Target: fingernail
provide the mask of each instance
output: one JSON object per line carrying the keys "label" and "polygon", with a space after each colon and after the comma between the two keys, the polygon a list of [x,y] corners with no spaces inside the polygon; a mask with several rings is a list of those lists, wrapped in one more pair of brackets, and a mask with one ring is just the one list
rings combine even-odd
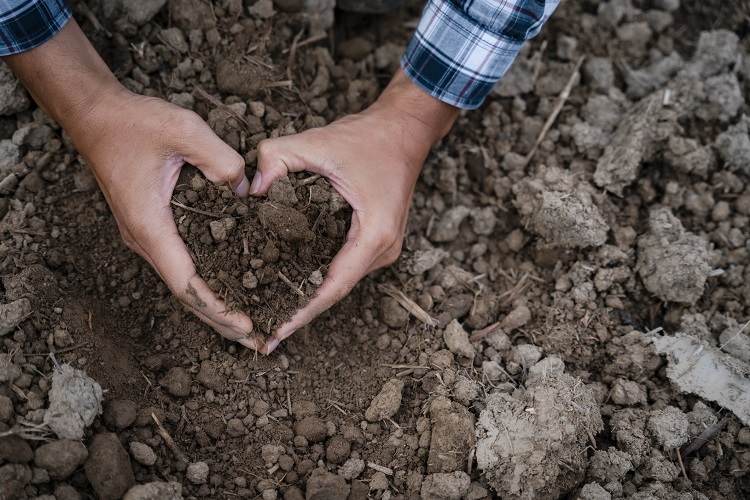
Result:
{"label": "fingernail", "polygon": [[268,342],[267,347],[267,354],[269,354],[275,350],[278,346],[280,343],[279,339],[275,338],[274,338]]}
{"label": "fingernail", "polygon": [[251,195],[255,195],[259,190],[261,185],[262,179],[261,173],[257,171],[256,171],[251,185],[250,188],[249,194]]}
{"label": "fingernail", "polygon": [[254,340],[249,338],[241,338],[243,339],[239,339],[236,341],[245,347],[246,347],[250,349],[258,349]]}
{"label": "fingernail", "polygon": [[237,187],[235,191],[238,196],[242,198],[244,198],[248,196],[249,186],[249,182],[247,178],[248,177],[244,177],[240,184]]}

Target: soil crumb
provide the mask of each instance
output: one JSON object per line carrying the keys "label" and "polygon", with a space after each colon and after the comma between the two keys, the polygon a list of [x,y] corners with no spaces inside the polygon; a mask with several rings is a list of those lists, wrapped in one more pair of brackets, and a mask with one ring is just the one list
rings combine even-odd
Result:
{"label": "soil crumb", "polygon": [[178,186],[175,195],[175,216],[179,232],[188,245],[199,273],[218,296],[225,300],[230,309],[241,309],[247,312],[262,331],[269,333],[288,320],[315,295],[331,261],[343,243],[349,219],[343,200],[324,179],[285,177],[274,183],[266,199],[240,200],[228,187],[212,185],[196,174],[188,184]]}

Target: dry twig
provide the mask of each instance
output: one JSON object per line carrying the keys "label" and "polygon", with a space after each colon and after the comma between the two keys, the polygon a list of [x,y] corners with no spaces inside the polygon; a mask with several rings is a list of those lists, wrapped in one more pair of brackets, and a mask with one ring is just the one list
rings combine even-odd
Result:
{"label": "dry twig", "polygon": [[167,430],[163,427],[161,423],[154,413],[152,411],[151,415],[153,419],[157,426],[157,431],[164,441],[167,446],[171,449],[177,459],[185,463],[189,463],[188,457],[179,449]]}
{"label": "dry twig", "polygon": [[379,289],[394,299],[411,314],[427,326],[434,327],[438,325],[438,321],[433,318],[417,304],[412,300],[407,297],[404,293],[390,285],[379,285]]}
{"label": "dry twig", "polygon": [[527,166],[558,116],[568,98],[575,83],[578,72],[584,60],[584,56],[581,56],[578,60],[572,73],[566,85],[560,95],[557,103],[551,114],[549,116],[532,148],[524,159],[523,167]]}

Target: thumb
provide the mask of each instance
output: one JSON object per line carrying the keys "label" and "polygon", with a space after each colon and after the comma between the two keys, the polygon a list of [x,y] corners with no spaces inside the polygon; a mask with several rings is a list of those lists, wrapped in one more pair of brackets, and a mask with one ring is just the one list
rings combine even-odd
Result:
{"label": "thumb", "polygon": [[247,197],[251,185],[245,175],[245,162],[242,156],[230,147],[214,133],[211,128],[196,114],[197,122],[193,126],[193,133],[186,136],[181,149],[185,156],[184,160],[201,170],[208,180],[215,183],[223,183],[231,186],[237,195],[243,198]]}
{"label": "thumb", "polygon": [[321,164],[321,141],[317,138],[322,129],[312,129],[295,135],[263,140],[258,147],[258,158],[257,171],[251,185],[250,195],[265,195],[275,180],[291,172],[299,172],[305,170],[325,176]]}

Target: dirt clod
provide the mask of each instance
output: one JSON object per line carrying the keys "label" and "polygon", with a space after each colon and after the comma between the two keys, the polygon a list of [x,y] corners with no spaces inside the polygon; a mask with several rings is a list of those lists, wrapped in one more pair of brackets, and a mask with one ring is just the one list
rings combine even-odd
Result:
{"label": "dirt clod", "polygon": [[135,483],[135,479],[128,455],[116,435],[112,433],[101,433],[94,437],[89,448],[89,456],[85,463],[85,474],[98,496],[104,500],[115,500],[121,498]]}
{"label": "dirt clod", "polygon": [[380,420],[392,417],[400,409],[402,398],[402,392],[404,388],[404,382],[400,379],[392,379],[383,386],[380,392],[372,401],[365,414],[365,418],[371,422],[376,422]]}
{"label": "dirt clod", "polygon": [[82,371],[76,369],[67,364],[63,364],[60,369],[55,371],[52,378],[52,385],[49,395],[49,406],[44,415],[44,421],[59,438],[77,440],[83,438],[85,428],[92,424],[97,415],[101,413],[101,406],[103,397],[101,388],[98,383],[89,377]]}
{"label": "dirt clod", "polygon": [[85,462],[89,455],[89,453],[85,446],[79,441],[65,440],[60,440],[45,444],[41,446],[35,451],[34,460],[35,465],[45,470],[49,473],[49,477],[54,480],[63,480],[67,478],[81,465]]}

